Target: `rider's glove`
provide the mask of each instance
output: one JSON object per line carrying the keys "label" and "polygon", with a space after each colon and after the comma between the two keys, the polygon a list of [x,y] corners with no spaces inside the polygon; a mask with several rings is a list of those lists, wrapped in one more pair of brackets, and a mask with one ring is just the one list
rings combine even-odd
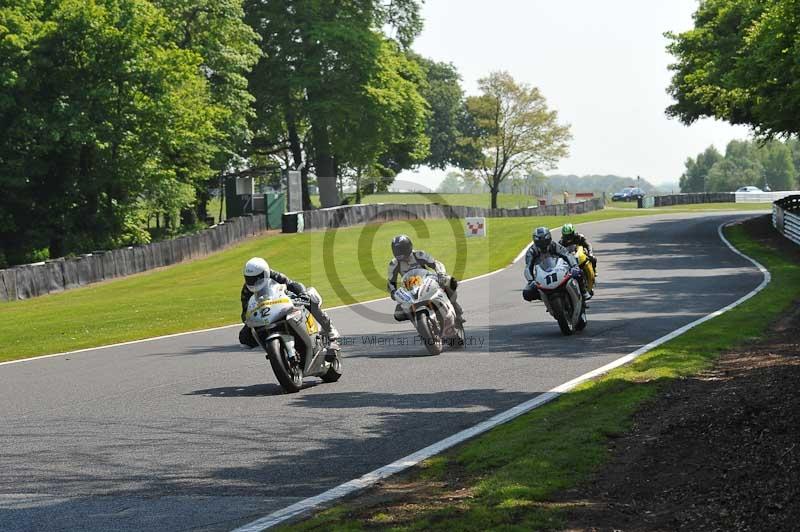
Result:
{"label": "rider's glove", "polygon": [[580,268],[581,267],[576,266],[572,268],[570,273],[572,277],[578,279],[582,277],[582,272]]}
{"label": "rider's glove", "polygon": [[395,300],[395,295],[397,291],[396,289],[392,289],[390,292],[390,298],[393,300]]}
{"label": "rider's glove", "polygon": [[445,274],[438,274],[437,277],[438,282],[442,287],[446,287],[448,283],[448,276]]}

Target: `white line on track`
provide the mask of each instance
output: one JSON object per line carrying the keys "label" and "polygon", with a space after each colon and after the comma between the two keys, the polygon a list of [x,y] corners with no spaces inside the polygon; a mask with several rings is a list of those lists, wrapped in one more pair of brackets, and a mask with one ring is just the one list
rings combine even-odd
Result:
{"label": "white line on track", "polygon": [[[236,529],[232,532],[258,532],[297,517],[303,516],[320,507],[373,485],[381,480],[418,464],[422,461],[530,411],[558,397],[584,382],[630,362],[645,353],[703,323],[721,315],[748,300],[764,289],[771,280],[771,273],[755,260],[736,249],[723,235],[722,228],[732,222],[727,222],[718,226],[718,234],[721,240],[735,253],[743,257],[756,266],[763,276],[762,282],[752,291],[730,304],[667,334],[645,345],[633,352],[556,387],[472,427],[464,430],[407,456],[355,479],[335,487],[318,495],[300,501]],[[521,253],[514,262],[520,259]]]}

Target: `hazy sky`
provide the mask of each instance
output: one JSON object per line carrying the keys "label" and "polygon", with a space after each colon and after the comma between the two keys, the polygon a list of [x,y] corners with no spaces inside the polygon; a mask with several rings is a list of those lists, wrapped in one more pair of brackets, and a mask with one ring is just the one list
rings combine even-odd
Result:
{"label": "hazy sky", "polygon": [[[572,0],[568,2],[552,0],[426,0],[423,9],[425,28],[413,46],[416,51],[435,60],[452,62],[460,71],[467,94],[477,92],[477,80],[493,70],[507,70],[519,81],[538,86],[552,108],[558,110],[561,121],[571,124],[573,136],[569,156],[551,173],[639,175],[655,183],[677,181],[683,170],[686,157],[696,155],[712,143],[722,150],[730,139],[748,137],[748,129],[706,119],[688,128],[666,117],[664,110],[672,102],[666,91],[671,77],[667,69],[672,57],[666,52],[665,31],[682,31],[690,28],[697,0]],[[414,173],[405,172],[399,177],[435,186],[444,174],[424,169]]]}

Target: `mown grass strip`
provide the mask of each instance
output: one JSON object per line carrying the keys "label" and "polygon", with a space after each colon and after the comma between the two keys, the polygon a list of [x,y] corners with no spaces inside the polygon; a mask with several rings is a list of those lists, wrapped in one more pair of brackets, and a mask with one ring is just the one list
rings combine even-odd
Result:
{"label": "mown grass strip", "polygon": [[[552,402],[424,464],[404,483],[427,485],[426,503],[404,501],[396,505],[383,499],[379,504],[362,506],[358,501],[341,504],[306,521],[279,529],[296,531],[383,529],[401,531],[434,530],[537,530],[563,527],[563,508],[548,504],[548,498],[558,491],[575,486],[600,467],[608,459],[607,440],[630,429],[631,417],[668,383],[708,368],[723,351],[761,336],[772,321],[800,297],[800,264],[791,262],[775,250],[751,239],[739,225],[726,230],[726,237],[742,252],[759,260],[772,273],[772,282],[758,294],[740,306],[695,328],[601,378],[586,383]],[[458,475],[458,493],[469,493],[466,497],[453,497],[454,489],[444,481]]]}

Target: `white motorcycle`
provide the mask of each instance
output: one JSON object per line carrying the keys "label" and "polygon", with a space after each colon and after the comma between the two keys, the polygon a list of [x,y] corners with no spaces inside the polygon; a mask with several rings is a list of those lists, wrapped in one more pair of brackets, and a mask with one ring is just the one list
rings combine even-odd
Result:
{"label": "white motorcycle", "polygon": [[[320,326],[305,306],[303,298],[290,298],[284,285],[270,280],[264,288],[250,297],[245,317],[245,324],[252,329],[253,336],[264,351],[280,384],[286,392],[293,393],[300,390],[305,376],[318,376],[325,382],[337,382],[342,374],[340,355],[338,350],[329,349],[329,342],[326,335],[322,334]],[[318,298],[321,305],[321,297],[314,288],[309,288],[308,292],[311,297]]]}
{"label": "white motorcycle", "polygon": [[428,351],[432,355],[437,355],[441,353],[446,343],[456,348],[463,348],[465,344],[463,325],[457,323],[455,311],[447,295],[439,284],[437,274],[423,268],[417,268],[409,271],[404,275],[401,282],[402,286],[394,292],[394,300],[400,304],[402,309],[411,320]]}
{"label": "white motorcycle", "polygon": [[530,279],[530,273],[526,268],[525,275],[528,281],[534,281],[548,312],[556,319],[563,334],[570,335],[585,328],[588,322],[585,303],[580,286],[569,264],[562,258],[544,254],[540,263],[535,266],[534,279]]}

